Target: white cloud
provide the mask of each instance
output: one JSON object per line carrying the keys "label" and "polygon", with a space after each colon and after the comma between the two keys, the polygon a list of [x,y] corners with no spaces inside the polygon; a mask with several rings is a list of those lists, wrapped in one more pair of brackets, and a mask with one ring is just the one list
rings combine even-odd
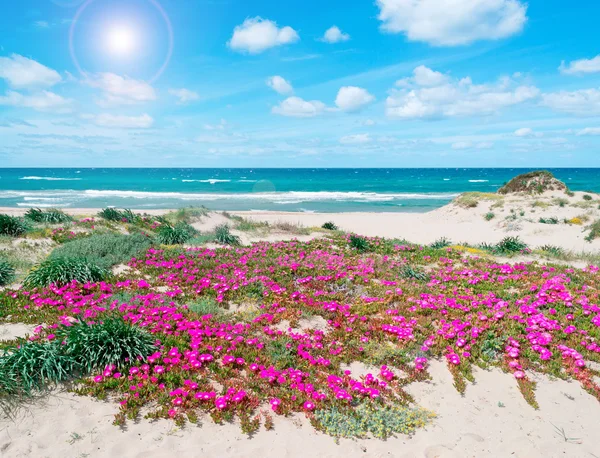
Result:
{"label": "white cloud", "polygon": [[514,133],[515,136],[520,137],[541,137],[544,135],[543,134],[539,132],[535,132],[534,130],[530,128],[525,127],[523,128],[517,129]]}
{"label": "white cloud", "polygon": [[561,62],[559,69],[561,73],[570,75],[596,73],[600,72],[600,54],[595,57],[591,59],[583,59],[572,61],[567,65],[565,65],[565,61]]}
{"label": "white cloud", "polygon": [[112,114],[105,113],[95,116],[94,121],[96,125],[104,127],[109,127],[129,129],[143,129],[151,127],[154,121],[152,117],[147,114],[145,114],[138,116],[112,115]]}
{"label": "white cloud", "polygon": [[168,92],[171,95],[179,99],[178,104],[187,104],[187,103],[199,100],[199,94],[196,92],[188,89],[182,88],[180,89],[169,89]]}
{"label": "white cloud", "polygon": [[56,71],[45,66],[34,60],[13,53],[10,57],[0,57],[0,78],[5,79],[11,87],[19,89],[28,89],[53,86],[61,81],[61,77]]}
{"label": "white cloud", "polygon": [[341,31],[338,27],[334,25],[327,30],[321,40],[322,41],[333,44],[335,43],[342,42],[350,40],[350,35]]}
{"label": "white cloud", "polygon": [[375,97],[363,88],[351,86],[341,87],[338,93],[335,102],[337,107],[344,111],[350,112],[357,111],[375,100]]}
{"label": "white cloud", "polygon": [[271,77],[267,79],[267,85],[278,93],[284,95],[289,94],[293,92],[293,88],[291,84],[282,77],[277,75]]}
{"label": "white cloud", "polygon": [[68,113],[73,111],[73,101],[49,91],[42,91],[38,93],[28,94],[23,94],[13,91],[8,91],[5,96],[0,96],[0,105],[12,106],[16,107],[29,108],[42,112],[63,113]]}
{"label": "white cloud", "polygon": [[355,135],[351,135],[345,136],[340,138],[340,143],[343,144],[365,144],[371,142],[371,139],[369,134],[353,134]]}
{"label": "white cloud", "polygon": [[156,100],[156,94],[154,89],[151,85],[144,81],[133,79],[127,76],[122,76],[111,73],[99,73],[92,78],[86,81],[88,85],[100,89],[103,93],[103,99],[97,101],[99,105],[105,107],[124,105],[131,105]]}
{"label": "white cloud", "polygon": [[518,0],[453,0],[449,2],[445,0],[377,0],[376,3],[380,10],[378,19],[384,22],[381,26],[382,30],[392,33],[404,33],[409,40],[426,42],[438,46],[451,46],[468,44],[478,40],[505,38],[521,31],[527,19],[526,15],[527,5]]}
{"label": "white cloud", "polygon": [[386,101],[386,112],[388,116],[403,118],[436,118],[494,114],[503,108],[519,104],[537,98],[540,90],[533,86],[518,85],[515,81],[509,78],[501,78],[497,83],[477,85],[469,78],[453,79],[424,67],[419,70],[415,69],[414,77],[401,80],[401,89],[392,89]]}
{"label": "white cloud", "polygon": [[461,141],[455,142],[450,147],[455,150],[474,149],[491,149],[495,145],[491,142],[479,142],[475,143],[468,141]]}
{"label": "white cloud", "polygon": [[272,112],[283,116],[304,118],[317,116],[325,110],[325,104],[319,101],[306,101],[299,97],[293,96],[284,100],[277,106],[273,107]]}
{"label": "white cloud", "polygon": [[600,127],[593,127],[591,128],[590,127],[582,129],[576,133],[577,136],[593,136],[600,135]]}
{"label": "white cloud", "polygon": [[362,125],[370,127],[375,125],[376,123],[375,121],[371,119],[366,119],[368,120],[363,121]]}
{"label": "white cloud", "polygon": [[293,43],[299,41],[299,35],[294,29],[288,26],[279,28],[276,23],[270,20],[256,17],[254,18],[247,18],[242,24],[235,27],[232,37],[228,43],[228,45],[232,50],[240,52],[247,52],[252,54],[256,54],[277,46]]}
{"label": "white cloud", "polygon": [[557,111],[583,116],[589,116],[600,115],[600,89],[591,89],[579,90],[571,92],[565,91],[544,94],[542,97],[542,104]]}
{"label": "white cloud", "polygon": [[210,124],[206,124],[203,126],[205,130],[213,131],[216,130],[225,130],[228,124],[226,120],[225,119],[221,119],[219,123],[214,125]]}

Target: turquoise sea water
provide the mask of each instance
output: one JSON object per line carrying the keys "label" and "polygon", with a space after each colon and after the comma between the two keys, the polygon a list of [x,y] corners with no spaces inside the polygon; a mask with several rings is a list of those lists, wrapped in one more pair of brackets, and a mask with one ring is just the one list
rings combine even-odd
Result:
{"label": "turquoise sea water", "polygon": [[[261,210],[323,212],[345,212],[354,211],[377,212],[423,212],[442,206],[462,192],[469,191],[495,192],[505,182],[529,169],[258,169],[131,169],[96,168],[92,169],[0,169],[0,207],[97,207],[113,206],[137,209],[168,208],[201,205],[220,210]],[[566,182],[571,189],[600,192],[600,169],[550,169],[556,177]]]}

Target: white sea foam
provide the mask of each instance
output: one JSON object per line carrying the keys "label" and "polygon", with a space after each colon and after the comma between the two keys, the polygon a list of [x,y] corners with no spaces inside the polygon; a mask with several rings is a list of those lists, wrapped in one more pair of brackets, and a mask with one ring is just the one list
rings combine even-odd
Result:
{"label": "white sea foam", "polygon": [[217,183],[222,183],[229,182],[232,180],[214,179],[197,180],[189,179],[183,179],[182,182],[195,182],[206,183],[210,183],[211,185]]}
{"label": "white sea foam", "polygon": [[490,180],[485,180],[482,179],[478,180],[468,180],[469,182],[474,183],[480,183],[487,182]]}
{"label": "white sea foam", "polygon": [[30,176],[25,176],[18,179],[23,180],[38,180],[57,181],[79,181],[83,179],[81,178],[70,178],[50,177]]}

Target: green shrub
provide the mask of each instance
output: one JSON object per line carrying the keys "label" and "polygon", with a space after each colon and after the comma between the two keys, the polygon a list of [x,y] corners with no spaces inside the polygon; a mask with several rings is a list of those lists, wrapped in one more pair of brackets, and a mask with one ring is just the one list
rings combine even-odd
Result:
{"label": "green shrub", "polygon": [[296,349],[291,338],[285,337],[270,341],[266,345],[265,349],[274,365],[277,369],[282,370],[293,367],[295,363]]}
{"label": "green shrub", "polygon": [[208,215],[209,211],[206,207],[184,207],[168,213],[164,215],[164,219],[175,224],[175,223],[180,222],[190,223],[198,220],[203,217]]}
{"label": "green shrub", "polygon": [[360,252],[364,252],[369,250],[370,246],[369,241],[365,238],[357,235],[351,234],[349,240],[350,247],[355,249]]}
{"label": "green shrub", "polygon": [[338,227],[334,222],[330,221],[329,222],[325,222],[321,227],[324,229],[333,231],[338,230]]}
{"label": "green shrub", "polygon": [[546,218],[540,217],[539,222],[543,224],[557,224],[559,223],[559,219],[555,217]]}
{"label": "green shrub", "polygon": [[540,194],[549,190],[568,190],[565,184],[554,177],[552,173],[548,171],[543,170],[541,171],[534,171],[519,175],[512,179],[498,190],[498,193],[503,194],[523,192],[531,194]]}
{"label": "green shrub", "polygon": [[0,358],[0,392],[4,392],[12,395],[29,394],[33,391],[43,389],[49,382],[57,382],[65,380],[71,376],[77,367],[77,363],[73,357],[65,354],[63,347],[58,341],[48,341],[41,343],[25,341],[16,346],[5,348],[3,354]]}
{"label": "green shrub", "polygon": [[54,209],[42,210],[38,208],[30,208],[25,215],[26,218],[37,223],[54,224],[58,224],[72,221],[71,217],[58,209]]}
{"label": "green shrub", "polygon": [[106,233],[102,234],[93,234],[88,237],[70,241],[56,248],[50,255],[51,258],[81,258],[94,263],[100,267],[108,269],[115,265],[127,262],[143,253],[151,246],[151,242],[149,238],[140,234],[129,235],[117,233]]}
{"label": "green shrub", "polygon": [[441,237],[432,243],[430,246],[435,249],[440,249],[448,247],[452,245],[452,241],[445,237]]}
{"label": "green shrub", "polygon": [[30,226],[21,218],[4,214],[0,214],[0,235],[5,235],[13,237],[18,237],[26,233]]}
{"label": "green shrub", "polygon": [[44,261],[33,269],[25,278],[23,285],[26,289],[45,287],[55,284],[59,286],[75,281],[79,283],[95,283],[107,279],[111,273],[107,270],[85,259],[77,258],[69,258],[53,257]]}
{"label": "green shrub", "polygon": [[197,301],[187,305],[188,309],[189,310],[201,316],[210,315],[216,316],[221,314],[223,311],[215,300],[209,297],[204,297]]}
{"label": "green shrub", "polygon": [[162,224],[159,228],[157,238],[160,244],[173,245],[184,244],[198,234],[198,231],[188,224],[184,222],[178,222],[173,226],[169,224]]}
{"label": "green shrub", "polygon": [[546,254],[559,258],[565,256],[565,251],[562,247],[551,245],[544,245],[538,249]]}
{"label": "green shrub", "polygon": [[230,226],[227,224],[221,224],[215,228],[215,242],[225,245],[230,245],[235,246],[240,245],[240,238],[230,232]]}
{"label": "green shrub", "polygon": [[416,429],[427,425],[435,415],[431,412],[421,408],[412,408],[400,406],[389,406],[365,401],[354,408],[350,407],[342,409],[336,406],[315,411],[315,419],[318,425],[325,433],[335,437],[362,438],[370,434],[379,439],[385,439],[397,434],[412,434]]}
{"label": "green shrub", "polygon": [[507,236],[500,241],[495,247],[495,251],[500,254],[512,254],[522,252],[528,248],[527,244],[521,240],[518,236]]}
{"label": "green shrub", "polygon": [[0,286],[4,286],[10,284],[15,278],[15,270],[13,266],[6,260],[0,258]]}
{"label": "green shrub", "polygon": [[207,233],[203,234],[199,234],[192,238],[186,242],[187,245],[196,246],[200,246],[206,244],[206,243],[215,242],[215,234],[213,233]]}
{"label": "green shrub", "polygon": [[588,194],[584,194],[583,196],[583,200],[589,201],[593,200],[592,196]]}
{"label": "green shrub", "polygon": [[401,278],[417,280],[418,281],[426,281],[430,278],[428,274],[420,269],[416,269],[409,265],[404,265],[400,271],[400,276]]}
{"label": "green shrub", "polygon": [[105,318],[100,322],[91,324],[81,321],[75,325],[61,328],[57,333],[65,343],[63,351],[77,362],[82,372],[87,374],[96,369],[102,369],[109,364],[121,367],[128,363],[132,364],[139,359],[143,359],[155,351],[156,347],[154,346],[155,338],[144,329],[126,322],[122,317],[115,316]]}
{"label": "green shrub", "polygon": [[98,216],[108,221],[119,222],[124,222],[128,223],[135,224],[141,221],[141,216],[135,213],[129,209],[119,210],[115,208],[109,207],[101,210],[98,214]]}
{"label": "green shrub", "polygon": [[496,215],[492,212],[488,212],[484,215],[484,219],[487,221],[488,221],[492,220],[495,216]]}

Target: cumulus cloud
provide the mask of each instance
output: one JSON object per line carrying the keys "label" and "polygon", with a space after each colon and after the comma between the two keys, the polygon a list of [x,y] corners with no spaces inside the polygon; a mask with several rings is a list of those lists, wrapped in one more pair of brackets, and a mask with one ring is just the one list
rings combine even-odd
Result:
{"label": "cumulus cloud", "polygon": [[112,73],[99,73],[86,81],[89,86],[100,89],[103,93],[103,98],[97,102],[99,105],[105,107],[112,106],[137,104],[156,100],[156,94],[154,88],[146,82],[141,80],[136,80],[127,76],[122,76]]}
{"label": "cumulus cloud", "polygon": [[571,75],[576,75],[585,74],[596,73],[600,72],[600,54],[595,57],[591,59],[583,59],[572,61],[568,64],[565,64],[565,61],[562,61],[559,69],[561,73]]}
{"label": "cumulus cloud", "polygon": [[595,136],[600,135],[600,127],[590,127],[582,129],[581,130],[577,132],[577,136]]}
{"label": "cumulus cloud", "polygon": [[276,106],[272,108],[272,112],[283,116],[305,118],[317,116],[325,110],[325,104],[319,101],[307,101],[299,97],[293,96],[286,99]]}
{"label": "cumulus cloud", "polygon": [[147,114],[145,114],[138,116],[112,115],[114,114],[103,113],[94,117],[94,121],[96,125],[104,127],[132,129],[145,129],[151,127],[154,121],[152,117]]}
{"label": "cumulus cloud", "polygon": [[259,17],[246,19],[242,24],[235,27],[232,37],[227,45],[233,50],[239,52],[247,52],[251,54],[257,54],[274,47],[293,43],[299,41],[299,35],[294,29],[288,26],[279,28],[276,23],[270,20]]}
{"label": "cumulus cloud", "polygon": [[343,144],[365,144],[371,142],[371,139],[369,134],[353,134],[355,135],[350,135],[341,137],[340,139],[340,143]]}
{"label": "cumulus cloud", "polygon": [[334,25],[327,30],[321,40],[322,41],[332,44],[346,41],[350,40],[350,35],[341,31],[338,27]]}
{"label": "cumulus cloud", "polygon": [[277,75],[267,78],[267,85],[271,88],[278,93],[284,95],[293,93],[293,88],[291,84],[282,77]]}
{"label": "cumulus cloud", "polygon": [[0,96],[0,105],[34,109],[41,112],[64,113],[68,113],[73,111],[73,100],[61,96],[55,93],[48,91],[42,91],[38,93],[28,94],[24,94],[13,91],[8,91],[4,96]]}
{"label": "cumulus cloud", "polygon": [[439,46],[451,46],[468,44],[478,40],[487,40],[500,39],[516,34],[522,30],[527,19],[526,15],[527,5],[518,0],[453,0],[450,6],[447,0],[377,0],[376,3],[380,10],[378,18],[382,22],[381,29],[390,33],[403,33],[410,41],[420,41]]}
{"label": "cumulus cloud", "polygon": [[168,92],[171,95],[179,99],[177,103],[183,105],[195,101],[199,100],[199,95],[197,92],[183,88],[178,89],[169,89]]}
{"label": "cumulus cloud", "polygon": [[591,116],[600,115],[600,89],[591,89],[579,90],[570,92],[568,91],[562,91],[544,94],[542,97],[542,104],[557,111],[582,116]]}
{"label": "cumulus cloud", "polygon": [[540,92],[536,87],[521,85],[509,78],[501,78],[497,83],[476,85],[469,77],[458,79],[452,79],[424,67],[412,73],[416,76],[401,80],[399,89],[392,89],[386,101],[386,112],[389,117],[410,118],[418,118],[422,119],[494,114],[504,108],[532,100],[538,97]]}
{"label": "cumulus cloud", "polygon": [[36,61],[17,54],[13,54],[9,57],[0,57],[0,78],[5,79],[10,86],[17,89],[32,89],[53,86],[61,81],[61,77],[56,71],[45,66]]}
{"label": "cumulus cloud", "polygon": [[363,88],[352,86],[341,87],[338,93],[335,102],[336,106],[340,109],[347,112],[356,112],[376,99],[376,98]]}

